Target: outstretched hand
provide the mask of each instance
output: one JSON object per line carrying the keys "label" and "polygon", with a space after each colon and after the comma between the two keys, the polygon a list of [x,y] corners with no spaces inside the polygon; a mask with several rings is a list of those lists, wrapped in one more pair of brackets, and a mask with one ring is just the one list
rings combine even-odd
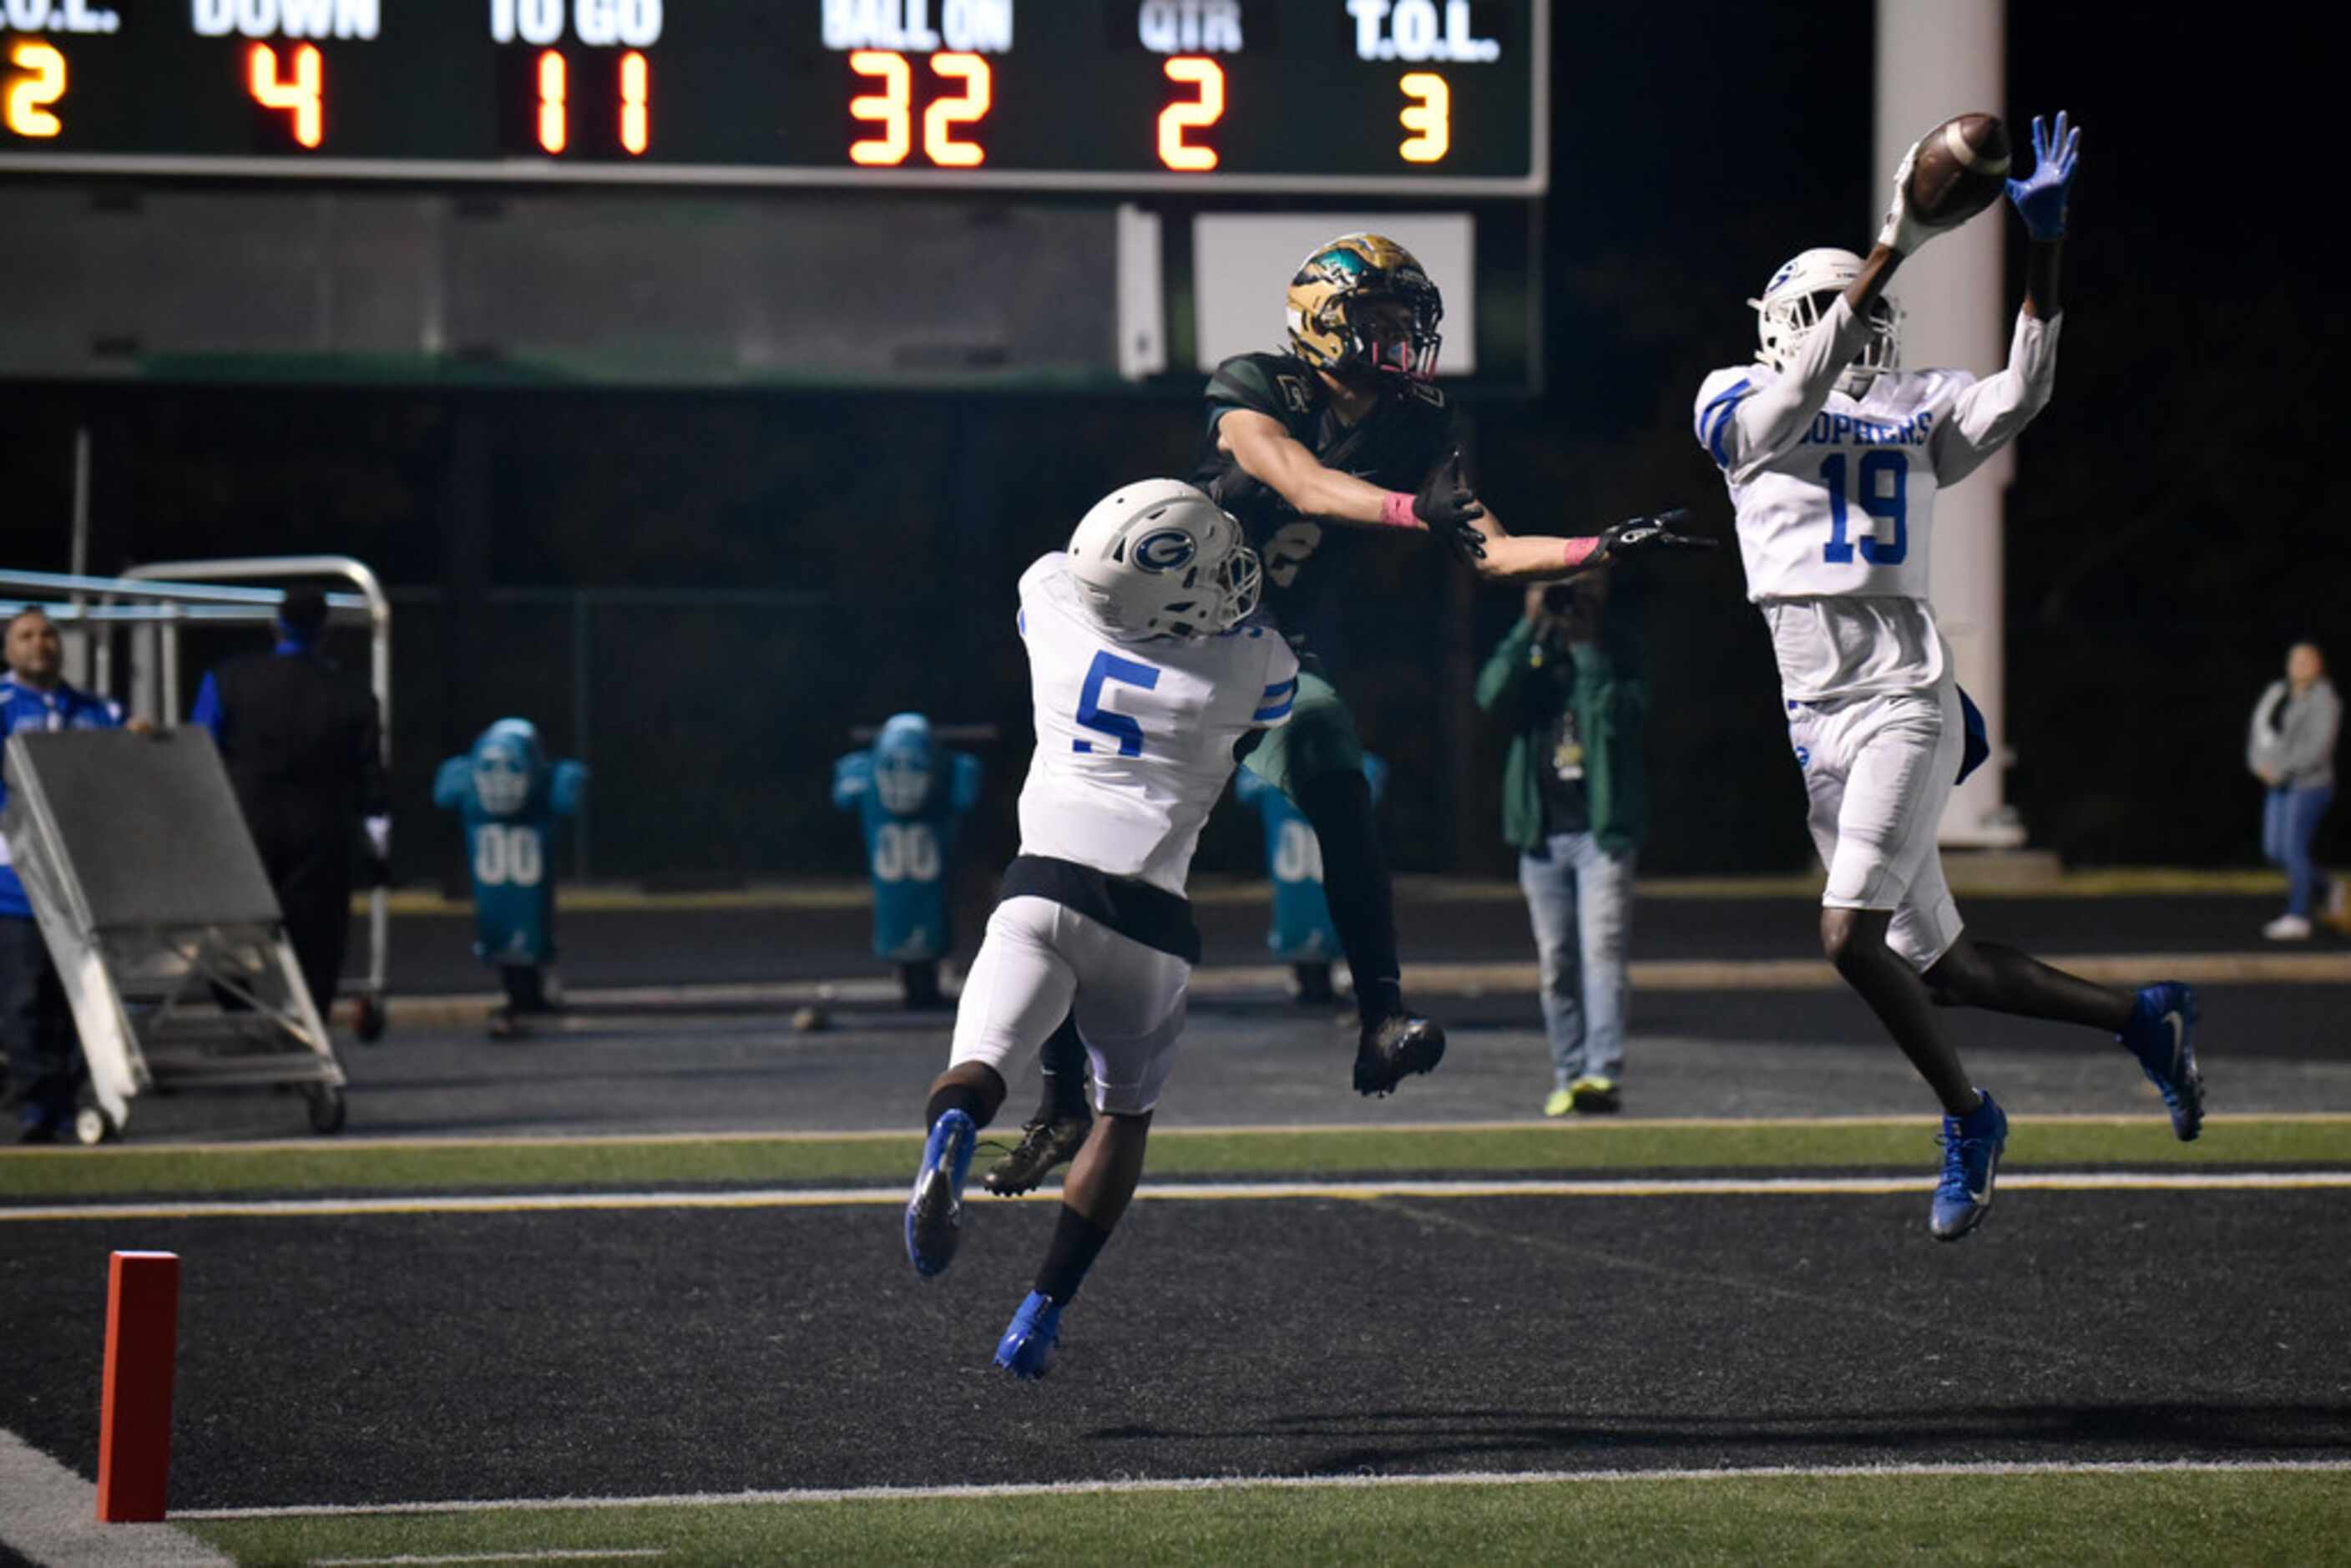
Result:
{"label": "outstretched hand", "polygon": [[2027,178],[2007,180],[2007,193],[2033,241],[2053,242],[2064,237],[2066,200],[2076,168],[2080,129],[2069,126],[2067,112],[2060,110],[2053,130],[2037,115],[2032,122],[2034,167]]}
{"label": "outstretched hand", "polygon": [[1466,564],[1485,559],[1485,536],[1474,524],[1474,519],[1484,516],[1484,507],[1476,500],[1463,474],[1462,453],[1457,447],[1429,474],[1414,499],[1413,513]]}
{"label": "outstretched hand", "polygon": [[1713,550],[1720,549],[1720,540],[1712,537],[1677,532],[1678,526],[1688,522],[1688,509],[1677,507],[1654,516],[1637,517],[1612,526],[1599,535],[1600,543],[1591,558],[1593,565],[1607,564],[1632,555],[1665,551]]}

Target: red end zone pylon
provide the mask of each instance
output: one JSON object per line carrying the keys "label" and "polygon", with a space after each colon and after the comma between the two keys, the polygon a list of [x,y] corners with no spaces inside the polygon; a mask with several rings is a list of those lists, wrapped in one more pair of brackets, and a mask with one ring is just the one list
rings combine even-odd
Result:
{"label": "red end zone pylon", "polygon": [[165,1517],[170,1450],[180,1263],[172,1253],[115,1251],[110,1258],[96,1516],[100,1522],[156,1521]]}

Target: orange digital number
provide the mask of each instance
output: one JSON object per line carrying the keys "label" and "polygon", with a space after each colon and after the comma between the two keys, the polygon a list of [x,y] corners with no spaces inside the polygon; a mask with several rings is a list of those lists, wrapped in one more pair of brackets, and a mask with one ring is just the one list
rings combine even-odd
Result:
{"label": "orange digital number", "polygon": [[1404,75],[1399,85],[1412,101],[1399,112],[1400,123],[1416,133],[1399,146],[1400,157],[1408,162],[1426,164],[1442,160],[1449,150],[1449,88],[1444,77],[1436,73],[1416,72]]}
{"label": "orange digital number", "polygon": [[620,66],[621,108],[620,129],[622,145],[632,155],[643,155],[649,144],[649,67],[644,54],[632,50],[622,55]]}
{"label": "orange digital number", "polygon": [[316,47],[306,43],[293,49],[291,79],[279,78],[277,54],[268,44],[252,44],[248,56],[248,91],[265,108],[289,111],[294,137],[299,145],[313,150],[321,144],[323,131],[322,68],[320,53]]}
{"label": "orange digital number", "polygon": [[924,148],[932,163],[946,167],[974,167],[984,162],[985,152],[977,143],[954,140],[955,126],[977,121],[988,112],[992,102],[992,72],[985,57],[970,53],[942,53],[930,57],[931,68],[940,77],[962,80],[966,89],[960,97],[935,99],[924,115]]}
{"label": "orange digital number", "polygon": [[563,55],[550,48],[540,55],[538,68],[538,143],[549,154],[562,154],[568,143],[568,70]]}
{"label": "orange digital number", "polygon": [[1217,167],[1218,156],[1214,149],[1189,144],[1186,140],[1187,131],[1212,126],[1221,119],[1225,106],[1224,73],[1218,62],[1206,57],[1175,57],[1165,60],[1164,72],[1171,81],[1195,86],[1197,95],[1191,100],[1168,104],[1157,120],[1157,156],[1168,169],[1180,172],[1205,172]]}
{"label": "orange digital number", "polygon": [[5,98],[5,122],[11,131],[26,138],[44,139],[57,136],[62,128],[60,120],[44,106],[57,102],[66,93],[67,69],[64,55],[51,44],[37,41],[18,41],[9,51],[11,64],[31,74],[9,86]]}
{"label": "orange digital number", "polygon": [[852,119],[877,123],[883,128],[880,137],[853,142],[849,151],[852,162],[867,166],[893,166],[904,162],[911,149],[912,72],[904,56],[890,51],[860,50],[850,53],[849,63],[852,72],[876,79],[883,89],[880,94],[853,97],[849,105]]}

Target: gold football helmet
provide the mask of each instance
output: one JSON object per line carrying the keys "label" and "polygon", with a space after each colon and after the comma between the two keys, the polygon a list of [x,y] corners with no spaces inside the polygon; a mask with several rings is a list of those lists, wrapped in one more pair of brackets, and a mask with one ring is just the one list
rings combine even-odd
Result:
{"label": "gold football helmet", "polygon": [[1288,335],[1294,353],[1311,366],[1344,376],[1366,370],[1421,381],[1433,380],[1441,338],[1436,328],[1443,314],[1440,293],[1414,256],[1390,238],[1365,231],[1343,235],[1311,253],[1290,281],[1287,299]]}

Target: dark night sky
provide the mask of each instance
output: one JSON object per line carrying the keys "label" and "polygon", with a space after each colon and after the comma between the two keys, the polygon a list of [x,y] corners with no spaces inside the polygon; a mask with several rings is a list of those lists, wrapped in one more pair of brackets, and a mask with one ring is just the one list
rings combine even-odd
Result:
{"label": "dark night sky", "polygon": [[[2237,759],[2245,712],[2295,634],[2341,644],[2350,573],[2336,413],[2319,365],[2345,335],[2343,292],[2310,220],[2333,187],[2305,188],[2328,85],[2311,36],[2230,37],[2209,12],[2174,22],[2137,7],[2018,1],[2010,24],[2010,117],[2067,107],[2086,130],[2067,254],[2067,328],[2055,401],[2025,439],[2008,511],[2011,788],[2035,839],[2078,861],[2251,859],[2254,793]],[[810,789],[776,784],[830,758],[843,722],[906,705],[1022,724],[1019,657],[982,610],[1094,495],[1136,472],[1182,468],[1197,417],[1189,399],[604,392],[480,394],[492,528],[481,567],[494,582],[791,590],[827,600],[808,614],[615,613],[599,623],[599,695],[686,671],[685,692],[606,722],[714,790],[693,831],[647,788],[633,810],[624,759],[602,757],[599,862],[843,870],[854,861]],[[1487,491],[1517,527],[1578,528],[1679,499],[1727,527],[1719,477],[1686,434],[1689,396],[1706,370],[1752,351],[1751,295],[1782,258],[1811,243],[1866,241],[1871,189],[1871,6],[1786,3],[1561,9],[1548,240],[1546,395],[1482,407]],[[268,549],[349,549],[402,584],[447,582],[456,398],[418,389],[298,391],[0,384],[0,559],[61,570],[68,432],[87,419],[107,443],[97,562]],[[1772,707],[1768,653],[1729,562],[1656,597],[1650,613],[1658,832],[1646,862],[1658,870],[1792,867],[1806,856]],[[559,618],[481,632],[419,613],[403,622],[402,791],[417,809],[429,762],[501,711],[533,710],[566,745],[570,699]],[[1438,679],[1419,561],[1389,571],[1362,616],[1367,737],[1400,762],[1389,823],[1401,864],[1499,865],[1498,846],[1448,841],[1442,765],[1415,760],[1462,696]],[[1479,648],[1513,612],[1510,596],[1489,592],[1478,609]],[[993,758],[1008,806],[1023,749]],[[1203,861],[1249,853],[1230,833]],[[1482,751],[1470,789],[1491,792]]]}

